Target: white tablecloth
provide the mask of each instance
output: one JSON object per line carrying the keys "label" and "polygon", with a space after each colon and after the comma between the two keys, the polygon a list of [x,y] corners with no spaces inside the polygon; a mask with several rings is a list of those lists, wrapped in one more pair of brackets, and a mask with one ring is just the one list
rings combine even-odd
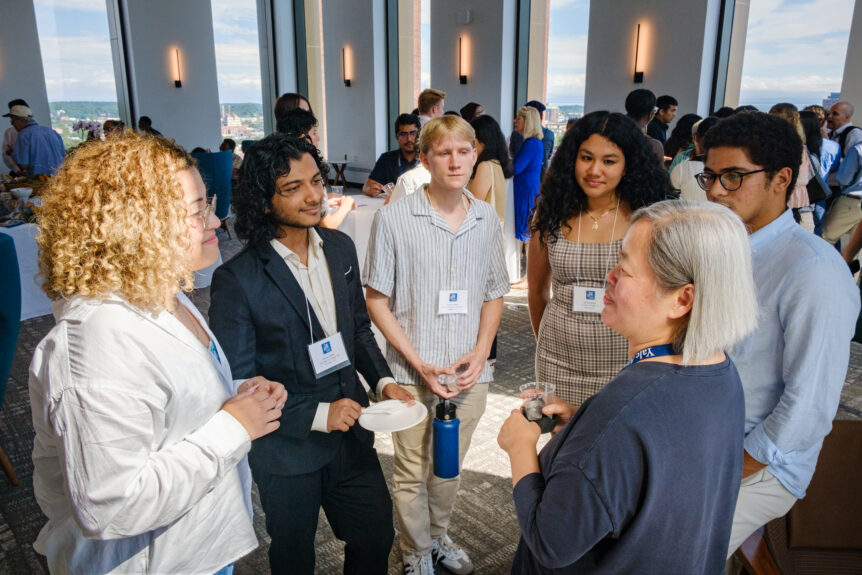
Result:
{"label": "white tablecloth", "polygon": [[[40,288],[41,280],[37,278],[38,268],[38,251],[36,240],[37,227],[32,224],[25,224],[10,228],[0,228],[0,233],[5,233],[13,238],[15,245],[21,281],[22,302],[21,321],[51,313],[51,301]],[[223,261],[220,253],[217,262],[211,266],[197,272],[195,276],[195,288],[209,287],[213,272]]]}
{"label": "white tablecloth", "polygon": [[364,270],[365,262],[372,224],[375,214],[385,203],[385,198],[374,198],[361,195],[353,195],[357,207],[347,215],[338,229],[352,238],[356,247],[360,270]]}
{"label": "white tablecloth", "polygon": [[0,228],[0,233],[4,233],[12,237],[15,245],[19,268],[22,298],[21,320],[51,314],[51,301],[40,288],[41,280],[37,280],[38,264],[38,250],[36,242],[37,227],[32,224],[24,224],[19,226],[10,228]]}

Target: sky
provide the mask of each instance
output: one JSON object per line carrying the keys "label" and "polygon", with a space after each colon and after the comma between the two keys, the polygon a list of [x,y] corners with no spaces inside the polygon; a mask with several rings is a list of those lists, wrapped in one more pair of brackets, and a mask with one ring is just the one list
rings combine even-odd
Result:
{"label": "sky", "polygon": [[[854,0],[757,0],[751,1],[740,102],[764,106],[780,100],[802,105],[819,102],[830,93],[840,91]],[[91,0],[34,0],[49,101],[72,100],[116,101],[116,95],[106,10],[103,2]],[[212,0],[214,32],[220,102],[262,102],[256,8],[256,0]],[[551,11],[548,48],[548,102],[552,104],[583,104],[590,0],[550,0]],[[428,83],[428,48],[430,0],[422,0],[422,85]]]}

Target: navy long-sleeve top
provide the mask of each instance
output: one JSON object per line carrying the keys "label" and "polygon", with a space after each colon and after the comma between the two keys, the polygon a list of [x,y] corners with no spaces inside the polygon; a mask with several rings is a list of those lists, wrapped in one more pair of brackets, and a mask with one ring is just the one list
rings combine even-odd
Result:
{"label": "navy long-sleeve top", "polygon": [[744,400],[739,375],[730,359],[711,366],[681,366],[657,362],[641,362],[623,369],[606,387],[583,404],[571,421],[550,441],[540,454],[541,473],[528,474],[514,488],[514,500],[522,535],[511,572],[517,574],[562,573],[723,574],[735,506],[740,482],[743,456]]}

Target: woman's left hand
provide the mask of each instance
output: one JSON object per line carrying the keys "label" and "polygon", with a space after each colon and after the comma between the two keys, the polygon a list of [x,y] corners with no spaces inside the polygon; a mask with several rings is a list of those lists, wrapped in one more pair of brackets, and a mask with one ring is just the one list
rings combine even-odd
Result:
{"label": "woman's left hand", "polygon": [[250,389],[254,389],[264,391],[268,393],[270,397],[275,399],[277,409],[281,409],[285,404],[288,394],[285,388],[281,383],[268,380],[262,376],[256,376],[243,382],[237,389],[238,394]]}
{"label": "woman's left hand", "polygon": [[520,448],[531,449],[535,454],[535,448],[541,434],[541,430],[537,424],[526,419],[520,409],[512,410],[510,415],[504,423],[498,435],[497,441],[499,446],[505,451],[510,454]]}

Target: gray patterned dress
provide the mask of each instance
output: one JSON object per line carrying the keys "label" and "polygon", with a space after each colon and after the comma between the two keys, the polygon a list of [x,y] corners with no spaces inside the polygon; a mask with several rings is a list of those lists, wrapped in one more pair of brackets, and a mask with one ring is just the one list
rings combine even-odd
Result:
{"label": "gray patterned dress", "polygon": [[[556,384],[557,395],[569,403],[580,405],[614,377],[627,361],[627,341],[604,324],[601,319],[601,314],[572,311],[572,287],[578,278],[580,286],[603,288],[605,274],[618,263],[618,254],[622,240],[601,244],[586,244],[569,241],[559,230],[557,239],[549,237],[547,246],[552,278],[552,297],[544,312],[539,329],[535,365],[537,380]],[[580,252],[580,272],[577,266]]]}

